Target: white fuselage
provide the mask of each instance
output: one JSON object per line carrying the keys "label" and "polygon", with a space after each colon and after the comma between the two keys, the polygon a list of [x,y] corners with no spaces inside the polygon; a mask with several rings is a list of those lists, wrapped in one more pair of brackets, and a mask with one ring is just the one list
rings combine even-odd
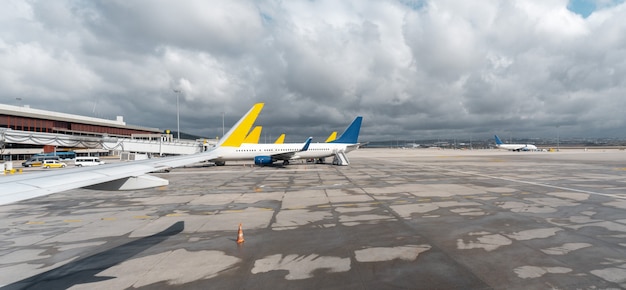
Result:
{"label": "white fuselage", "polygon": [[537,147],[535,145],[531,144],[497,144],[496,146],[501,149],[511,150],[518,151],[532,151],[537,150]]}
{"label": "white fuselage", "polygon": [[311,143],[306,151],[300,151],[304,143],[266,144],[248,144],[244,143],[239,147],[221,147],[217,149],[219,150],[218,157],[213,161],[241,161],[252,160],[257,156],[269,156],[282,153],[291,152],[296,152],[289,160],[300,159],[306,159],[323,158],[333,156],[336,152],[347,152],[354,150],[349,146],[354,144],[330,143]]}

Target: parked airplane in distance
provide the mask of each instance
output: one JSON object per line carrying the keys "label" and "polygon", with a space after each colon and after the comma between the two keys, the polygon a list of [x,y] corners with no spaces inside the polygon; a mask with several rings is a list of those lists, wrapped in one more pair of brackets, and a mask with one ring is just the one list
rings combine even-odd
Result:
{"label": "parked airplane in distance", "polygon": [[328,143],[334,141],[336,139],[337,133],[336,131],[333,131],[325,141],[325,143]]}
{"label": "parked airplane in distance", "polygon": [[244,143],[258,143],[260,138],[260,135],[262,130],[262,126],[257,126],[252,129],[252,130],[246,137],[243,142]]}
{"label": "parked airplane in distance", "polygon": [[503,143],[497,135],[494,135],[497,148],[504,149],[515,151],[533,151],[538,150],[536,146],[532,144],[507,144]]}
{"label": "parked airplane in distance", "polygon": [[312,159],[319,163],[324,163],[324,158],[334,156],[339,158],[338,165],[348,165],[349,162],[345,154],[359,147],[358,138],[362,120],[360,115],[351,123],[338,139],[327,143],[311,143],[306,150],[301,150],[304,144],[300,143],[268,144],[253,144],[247,143],[243,144],[238,148],[231,148],[231,151],[220,156],[212,161],[219,166],[225,165],[225,161],[243,161],[254,160],[255,165],[269,165],[282,160],[284,165],[289,164],[289,160],[304,159]]}
{"label": "parked airplane in distance", "polygon": [[190,164],[211,160],[235,147],[239,147],[265,104],[259,103],[253,106],[224,136],[216,146],[204,152],[188,155],[159,158],[153,158],[144,160],[105,164],[97,166],[61,169],[47,172],[33,172],[28,174],[7,176],[0,179],[0,205],[28,199],[76,188],[86,188],[102,190],[133,190],[168,185],[168,180],[149,175],[150,172],[161,171]]}
{"label": "parked airplane in distance", "polygon": [[284,133],[282,134],[278,137],[274,143],[275,144],[284,144],[285,135]]}
{"label": "parked airplane in distance", "polygon": [[[284,144],[285,134],[283,133],[278,137],[274,143],[275,144]],[[326,140],[325,142],[327,143],[332,141],[336,139],[337,132],[335,131],[333,132],[332,132]],[[246,143],[255,143],[253,142],[243,142]],[[257,141],[256,143],[258,143]]]}
{"label": "parked airplane in distance", "polygon": [[[250,144],[258,144],[259,142],[262,129],[262,126],[257,126],[253,128],[253,129],[246,137],[243,143]],[[337,134],[336,130],[329,135],[325,142],[327,143],[332,141],[336,139]],[[283,133],[275,140],[274,144],[284,144],[285,134]]]}
{"label": "parked airplane in distance", "polygon": [[[255,144],[259,143],[262,126],[256,126],[248,135],[244,141],[243,143]],[[284,144],[285,134],[283,133],[278,137],[274,143],[275,144]]]}

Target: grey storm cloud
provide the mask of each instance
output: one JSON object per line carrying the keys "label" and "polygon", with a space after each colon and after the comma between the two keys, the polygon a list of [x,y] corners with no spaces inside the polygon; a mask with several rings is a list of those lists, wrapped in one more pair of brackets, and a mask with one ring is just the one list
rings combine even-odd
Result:
{"label": "grey storm cloud", "polygon": [[519,137],[551,137],[558,125],[561,136],[584,137],[624,137],[626,97],[626,5],[619,1],[596,1],[594,11],[585,17],[568,9],[573,4],[565,0],[529,1],[458,1],[448,0],[426,1],[236,1],[166,0],[106,1],[35,1],[8,0],[0,2],[0,79],[2,103],[17,104],[17,98],[34,108],[106,118],[122,115],[128,124],[165,129],[176,128],[176,90],[180,90],[181,131],[209,137],[222,134],[222,115],[228,128],[255,102],[267,103],[256,124],[264,126],[263,137],[287,133],[287,142],[300,142],[309,135],[322,142],[331,131],[342,131],[356,115],[363,115],[362,141],[430,138],[444,136],[469,136],[490,138],[494,133],[507,132]]}

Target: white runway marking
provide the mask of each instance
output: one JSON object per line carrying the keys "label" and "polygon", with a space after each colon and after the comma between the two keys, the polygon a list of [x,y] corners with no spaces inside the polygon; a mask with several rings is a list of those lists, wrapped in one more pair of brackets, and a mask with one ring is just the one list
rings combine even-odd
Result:
{"label": "white runway marking", "polygon": [[427,251],[431,249],[431,245],[405,245],[407,246],[391,247],[377,247],[367,248],[355,251],[355,259],[359,262],[376,262],[389,261],[397,259],[408,261],[413,261],[417,258],[419,254]]}
{"label": "white runway marking", "polygon": [[349,258],[345,258],[324,256],[320,256],[315,254],[303,255],[298,255],[294,254],[285,256],[284,257],[280,254],[275,254],[256,261],[255,260],[254,267],[251,271],[252,274],[263,273],[274,271],[286,270],[289,273],[284,278],[288,280],[298,280],[312,278],[314,272],[322,270],[327,273],[348,272],[351,268],[351,263]]}
{"label": "white runway marking", "polygon": [[563,267],[549,267],[527,266],[523,266],[515,269],[514,271],[519,277],[523,279],[532,278],[538,278],[548,273],[553,274],[563,274],[568,273],[572,271],[572,269]]}

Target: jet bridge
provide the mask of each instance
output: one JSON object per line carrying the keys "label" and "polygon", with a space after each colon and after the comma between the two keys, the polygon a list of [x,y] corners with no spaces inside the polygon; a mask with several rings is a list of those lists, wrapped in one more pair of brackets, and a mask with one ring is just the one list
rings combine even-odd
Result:
{"label": "jet bridge", "polygon": [[115,138],[103,141],[102,146],[107,149],[124,152],[129,152],[146,153],[162,155],[185,155],[198,153],[206,150],[203,142],[188,140],[176,140],[172,141],[156,140],[149,140],[125,138]]}

